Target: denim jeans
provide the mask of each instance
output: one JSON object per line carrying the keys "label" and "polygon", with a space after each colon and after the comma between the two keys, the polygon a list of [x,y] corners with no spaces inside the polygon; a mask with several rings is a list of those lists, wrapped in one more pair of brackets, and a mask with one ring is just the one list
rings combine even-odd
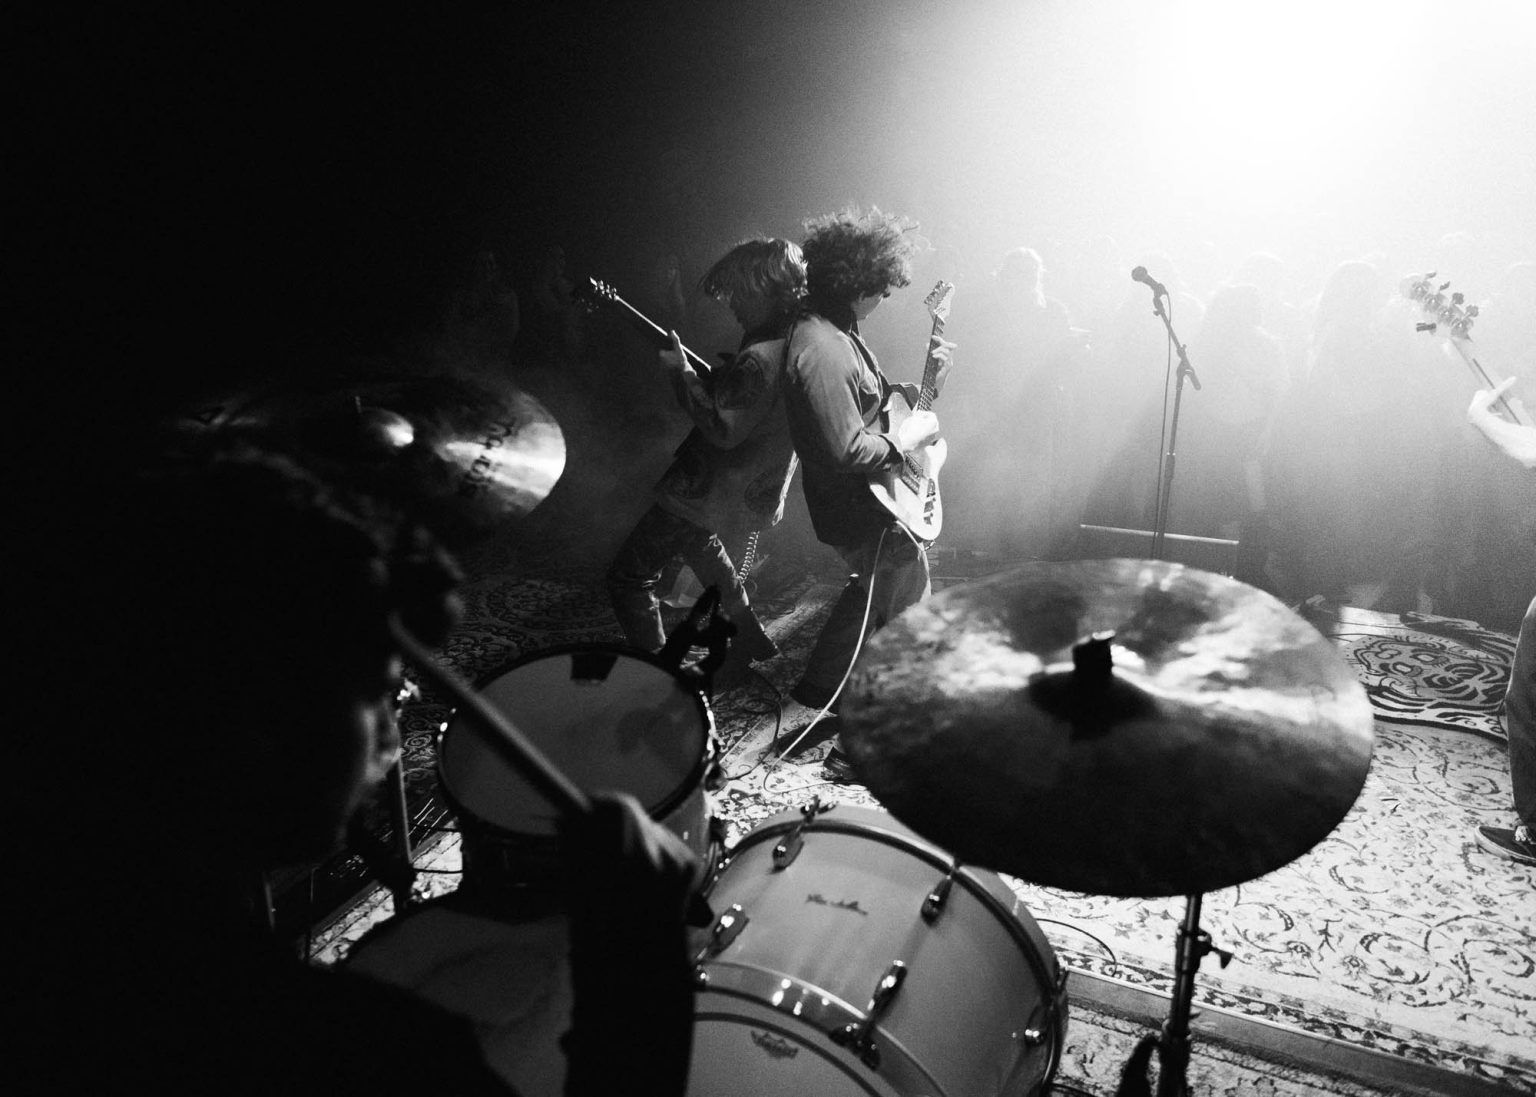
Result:
{"label": "denim jeans", "polygon": [[[927,597],[931,589],[927,550],[895,524],[855,545],[836,548],[847,564],[851,575],[816,642],[800,680],[790,692],[794,700],[811,707],[822,707],[831,699],[844,678],[863,637],[879,629],[908,608]],[[860,634],[867,604],[869,608],[869,628]],[[875,594],[870,602],[870,583]]]}
{"label": "denim jeans", "polygon": [[655,505],[638,522],[607,571],[607,585],[617,619],[630,645],[650,652],[660,651],[666,641],[656,589],[666,564],[678,556],[693,570],[703,588],[718,586],[721,597],[721,611],[730,617],[742,613],[748,598],[719,536]]}
{"label": "denim jeans", "polygon": [[1533,599],[1524,616],[1519,632],[1504,708],[1515,811],[1521,823],[1536,832],[1536,599]]}

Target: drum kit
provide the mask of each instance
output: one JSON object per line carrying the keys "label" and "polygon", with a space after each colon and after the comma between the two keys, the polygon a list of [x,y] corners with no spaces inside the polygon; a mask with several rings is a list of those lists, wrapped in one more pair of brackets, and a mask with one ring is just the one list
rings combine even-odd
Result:
{"label": "drum kit", "polygon": [[[629,790],[710,866],[702,897],[712,914],[695,931],[696,1028],[689,1093],[1003,1097],[1048,1093],[1064,1046],[1067,978],[1035,921],[999,874],[1050,887],[1123,898],[1185,897],[1168,1019],[1142,1043],[1159,1054],[1159,1097],[1186,1094],[1196,971],[1215,945],[1199,925],[1201,894],[1253,880],[1298,858],[1328,835],[1354,805],[1370,767],[1374,722],[1364,691],[1327,639],[1275,598],[1236,580],[1163,561],[1118,559],[1026,564],[937,593],[870,637],[840,705],[844,744],[859,777],[888,812],[815,801],[771,818],[725,849],[705,796],[719,785],[713,716],[697,682],[663,659],[615,646],[589,645],[527,656],[472,686],[457,679],[397,622],[394,635],[417,669],[458,702],[438,741],[439,787],[461,823],[466,877],[460,892],[403,910],[355,945],[347,964],[473,1017],[491,1062],[527,1095],[558,1094],[564,1072],[558,1041],[571,1015],[564,924],[551,882],[559,866],[553,835],[560,814],[588,810],[587,789]],[[502,396],[490,422],[419,411],[376,391],[352,403],[381,460],[429,470],[428,502],[465,505],[475,524],[529,511],[558,478],[564,452],[556,425],[531,396]],[[530,898],[515,917],[477,901],[471,882]]]}

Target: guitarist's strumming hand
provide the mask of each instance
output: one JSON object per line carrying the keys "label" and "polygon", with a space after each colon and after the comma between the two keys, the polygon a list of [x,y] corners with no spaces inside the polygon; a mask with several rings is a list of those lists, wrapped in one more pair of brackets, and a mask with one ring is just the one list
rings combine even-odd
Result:
{"label": "guitarist's strumming hand", "polygon": [[934,412],[923,410],[912,411],[898,426],[895,437],[898,448],[904,456],[930,444],[938,438],[940,433],[938,420]]}

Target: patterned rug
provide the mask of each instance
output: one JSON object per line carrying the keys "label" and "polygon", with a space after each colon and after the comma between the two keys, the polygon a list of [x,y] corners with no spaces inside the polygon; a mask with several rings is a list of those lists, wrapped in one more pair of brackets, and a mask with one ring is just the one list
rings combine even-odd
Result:
{"label": "patterned rug", "polygon": [[[1304,857],[1258,880],[1204,897],[1201,926],[1237,957],[1226,970],[1209,961],[1200,970],[1196,998],[1206,1006],[1536,1092],[1536,872],[1485,854],[1471,839],[1476,824],[1509,822],[1510,784],[1494,711],[1508,673],[1512,638],[1441,618],[1419,637],[1407,623],[1372,622],[1381,634],[1369,636],[1353,622],[1342,654],[1392,648],[1402,654],[1368,662],[1371,698],[1417,698],[1414,723],[1380,715],[1372,767],[1360,800],[1332,834]],[[1176,935],[1186,909],[1183,900],[1124,900],[1066,892],[1008,879],[1068,967],[1160,992],[1171,992]],[[776,759],[771,720],[741,721],[727,696],[717,705],[731,780],[716,809],[737,837],[773,814],[818,796],[867,807],[877,803],[861,786],[831,786],[820,771],[826,743],[795,763]],[[813,614],[766,673],[782,689],[778,666],[791,672],[821,617]],[[1453,659],[1475,666],[1480,689],[1463,688],[1445,665]],[[1417,673],[1407,685],[1392,684],[1388,668],[1402,663]],[[1361,610],[1338,613],[1348,623]]]}
{"label": "patterned rug", "polygon": [[[1521,1092],[1536,1093],[1536,902],[1536,873],[1483,853],[1470,837],[1477,823],[1508,824],[1510,791],[1495,711],[1514,641],[1465,622],[1408,619],[1311,604],[1305,610],[1356,668],[1378,709],[1377,744],[1365,790],[1338,829],[1308,854],[1266,877],[1205,897],[1200,926],[1236,958],[1225,970],[1209,957],[1197,979],[1197,1006],[1451,1070]],[[792,761],[776,756],[789,738],[777,712],[837,589],[810,567],[757,605],[783,652],[745,685],[718,693],[710,704],[728,780],[711,805],[733,843],[773,816],[817,798],[849,805],[879,807],[866,789],[827,782],[820,765],[830,744],[809,741]],[[470,681],[483,681],[520,656],[555,646],[618,640],[606,599],[587,566],[496,558],[466,589],[467,618],[445,649],[446,662]],[[1165,994],[1170,992],[1183,900],[1125,900],[1063,892],[1004,877],[1042,928],[1065,968]],[[1060,1080],[1107,1093],[1140,1029],[1086,1011],[1069,1037]],[[1366,1093],[1351,1084],[1286,1081],[1281,1070],[1200,1047],[1190,1071],[1201,1092]],[[403,714],[409,795],[414,804],[436,795],[435,743],[452,710],[444,699],[426,690]],[[354,937],[367,918],[354,911],[330,936]]]}
{"label": "patterned rug", "polygon": [[1338,605],[1316,597],[1301,605],[1301,614],[1334,642],[1364,684],[1378,718],[1407,724],[1471,732],[1503,742],[1506,736],[1499,714],[1514,649],[1514,637],[1486,629],[1471,621],[1419,613],[1391,614]]}

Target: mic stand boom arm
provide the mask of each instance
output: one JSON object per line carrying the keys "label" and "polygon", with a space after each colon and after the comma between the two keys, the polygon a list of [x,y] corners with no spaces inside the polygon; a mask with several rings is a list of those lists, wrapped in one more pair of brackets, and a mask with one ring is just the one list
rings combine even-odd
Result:
{"label": "mic stand boom arm", "polygon": [[1165,308],[1163,295],[1154,293],[1154,312],[1162,321],[1167,331],[1170,344],[1178,353],[1179,363],[1173,413],[1167,440],[1167,450],[1160,456],[1156,505],[1151,554],[1153,559],[1162,560],[1171,504],[1172,490],[1176,461],[1176,439],[1182,399],[1183,385],[1187,378],[1198,392],[1201,388],[1200,381],[1189,361],[1186,348],[1179,340],[1173,328],[1168,312]]}

